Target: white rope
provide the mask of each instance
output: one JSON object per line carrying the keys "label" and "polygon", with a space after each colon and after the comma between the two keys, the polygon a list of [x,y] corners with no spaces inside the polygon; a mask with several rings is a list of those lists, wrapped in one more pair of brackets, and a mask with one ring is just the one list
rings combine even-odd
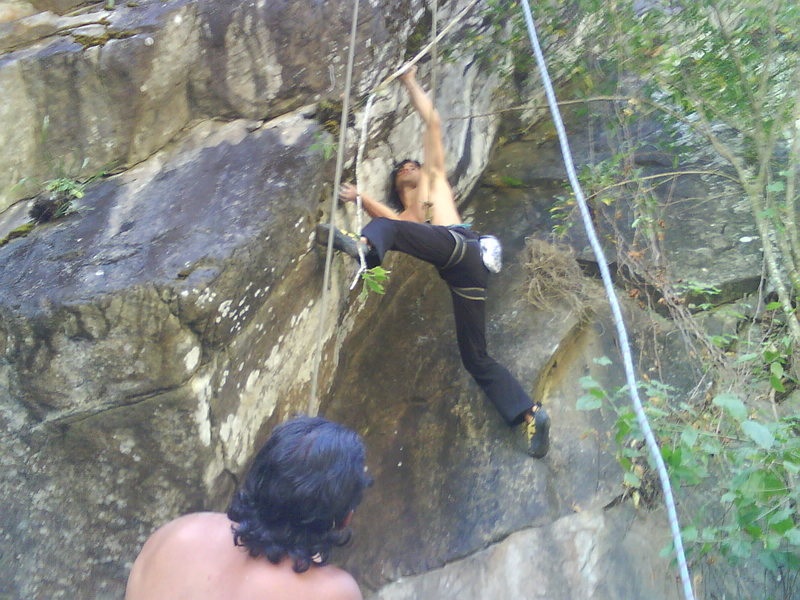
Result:
{"label": "white rope", "polygon": [[637,420],[645,438],[650,455],[656,465],[663,493],[684,592],[685,600],[694,600],[692,585],[686,561],[677,513],[668,474],[658,445],[653,434],[639,396],[627,332],[604,253],[596,235],[588,208],[575,172],[572,156],[553,88],[539,43],[529,5],[527,0],[521,1],[529,34],[552,115],[556,127],[569,180],[575,194],[587,234],[600,270],[606,293],[608,297],[619,339],[620,352],[622,356],[629,390]]}
{"label": "white rope", "polygon": [[432,47],[431,58],[431,89],[430,93],[432,106],[436,104],[435,97],[437,86],[438,47],[437,40],[438,18],[438,0],[433,0],[432,5],[432,20],[431,35],[432,39],[431,43]]}
{"label": "white rope", "polygon": [[[356,190],[358,189],[359,171],[366,145],[369,118],[375,97],[374,93],[369,96],[365,106],[355,166],[355,183]],[[367,268],[362,244],[358,244],[359,261],[360,265],[353,279],[349,289],[352,290],[357,283],[361,274],[367,270]],[[360,233],[363,227],[363,212],[361,195],[357,193],[356,200],[356,231]]]}
{"label": "white rope", "polygon": [[423,57],[460,21],[479,0],[472,0],[442,31],[438,33],[431,42],[424,47],[410,60],[373,88],[372,93],[377,93],[415,64]]}
{"label": "white rope", "polygon": [[320,302],[316,348],[313,361],[311,386],[307,414],[311,416],[317,403],[317,395],[319,368],[321,359],[322,345],[325,329],[327,298],[330,285],[330,276],[333,251],[333,232],[335,228],[334,222],[340,185],[342,176],[347,128],[347,118],[349,111],[351,82],[355,51],[359,0],[354,0],[354,4],[346,76],[344,87],[345,91],[340,122],[339,140],[335,176],[335,185],[332,192],[329,221],[331,228],[329,232],[325,265],[324,271],[322,297]]}

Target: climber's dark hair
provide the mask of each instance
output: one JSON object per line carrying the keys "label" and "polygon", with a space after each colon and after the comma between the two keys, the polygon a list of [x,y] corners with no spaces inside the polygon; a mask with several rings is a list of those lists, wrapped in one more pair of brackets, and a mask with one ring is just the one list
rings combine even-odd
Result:
{"label": "climber's dark hair", "polygon": [[395,164],[391,172],[389,180],[390,188],[388,202],[390,206],[399,212],[402,212],[405,208],[402,203],[395,183],[397,174],[404,165],[408,163],[414,163],[418,168],[422,166],[420,162],[414,159],[406,158]]}
{"label": "climber's dark hair", "polygon": [[301,574],[313,564],[325,565],[329,559],[332,548],[346,544],[352,536],[349,528],[342,526],[348,515],[361,501],[364,488],[372,483],[365,471],[365,453],[363,443],[359,435],[343,426],[321,418],[299,417],[278,426],[256,456],[240,488],[234,495],[227,515],[233,523],[234,545],[246,547],[252,557],[264,556],[275,565],[287,556],[292,560],[294,570]]}

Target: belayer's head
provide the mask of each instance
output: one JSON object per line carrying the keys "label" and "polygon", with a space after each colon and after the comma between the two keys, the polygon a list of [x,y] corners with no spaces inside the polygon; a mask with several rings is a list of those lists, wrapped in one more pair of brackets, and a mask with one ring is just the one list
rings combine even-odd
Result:
{"label": "belayer's head", "polygon": [[300,417],[279,425],[256,456],[240,488],[235,494],[227,514],[233,523],[234,543],[247,548],[251,556],[265,556],[270,562],[278,564],[285,556],[291,558],[295,572],[304,572],[313,564],[326,565],[333,547],[346,544],[351,534],[348,525],[351,514],[361,501],[364,489],[372,482],[365,472],[365,450],[360,436],[348,428],[322,418]]}
{"label": "belayer's head", "polygon": [[390,175],[390,183],[389,204],[394,208],[402,212],[405,208],[400,199],[398,188],[398,184],[401,185],[406,182],[411,182],[415,185],[419,178],[420,171],[422,166],[420,162],[414,159],[406,158],[397,163],[394,167]]}

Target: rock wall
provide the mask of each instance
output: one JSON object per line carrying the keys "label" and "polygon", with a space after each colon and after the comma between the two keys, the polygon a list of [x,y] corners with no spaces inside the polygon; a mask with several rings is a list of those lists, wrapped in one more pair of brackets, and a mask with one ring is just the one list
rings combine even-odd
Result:
{"label": "rock wall", "polygon": [[[318,335],[324,336],[320,390],[329,389],[341,346],[363,307],[345,293],[350,266],[335,265],[330,304],[319,307],[322,262],[311,236],[331,193],[332,163],[324,149],[336,141],[317,123],[315,101],[341,96],[351,8],[338,3],[254,2],[150,1],[63,17],[42,13],[9,22],[2,31],[1,88],[8,92],[0,109],[1,235],[27,220],[28,196],[54,177],[83,177],[107,166],[119,174],[91,185],[72,216],[37,228],[28,236],[0,247],[0,407],[3,476],[0,488],[0,598],[120,597],[131,560],[145,537],[158,525],[180,513],[201,508],[223,508],[249,456],[277,422],[309,408],[309,384]],[[362,2],[353,95],[357,98],[401,63],[406,39],[424,14],[422,2],[400,2],[388,16],[375,2]],[[370,153],[363,176],[377,182],[389,172],[387,157],[418,152],[419,126],[396,86],[377,100],[370,127]],[[497,81],[484,75],[471,95],[479,70],[465,57],[440,74],[443,108],[484,113],[496,102]],[[468,189],[485,163],[496,123],[485,120],[480,123],[454,122],[447,127],[451,154],[458,162],[457,189]],[[355,156],[355,127],[349,133],[348,156]],[[327,313],[327,329],[319,332],[320,309]],[[443,19],[460,7],[443,8]]]}
{"label": "rock wall", "polygon": [[[320,306],[323,257],[312,241],[313,228],[326,214],[334,165],[327,152],[335,140],[319,123],[317,102],[341,97],[351,6],[336,2],[151,0],[107,11],[78,2],[30,3],[60,14],[33,13],[17,2],[0,27],[0,89],[0,238],[25,220],[30,198],[49,179],[113,171],[88,188],[76,214],[38,228],[0,248],[0,598],[121,598],[128,569],[142,541],[155,527],[183,512],[224,507],[249,457],[276,422],[309,409],[344,422],[364,434],[376,483],[356,517],[356,542],[340,558],[375,598],[514,596],[532,576],[515,568],[521,557],[560,556],[559,561],[537,561],[538,596],[556,598],[675,597],[666,563],[656,556],[664,534],[661,515],[634,515],[629,506],[614,506],[619,475],[607,434],[611,415],[580,413],[573,408],[582,374],[615,384],[620,372],[601,368],[591,359],[614,354],[614,339],[601,305],[588,320],[562,307],[544,311],[519,302],[526,279],[519,256],[526,236],[550,230],[549,208],[561,185],[561,173],[542,174],[556,159],[526,149],[524,169],[536,179],[529,189],[469,194],[489,159],[498,125],[496,117],[474,117],[504,106],[503,83],[464,53],[439,68],[436,104],[444,117],[449,177],[475,225],[499,234],[507,248],[507,269],[491,284],[489,347],[554,415],[553,451],[544,462],[525,456],[519,431],[507,429],[459,364],[447,293],[433,271],[397,258],[386,297],[361,301],[347,289],[353,266],[336,257],[329,304]],[[385,3],[362,0],[353,93],[359,99],[401,63],[410,38],[426,14],[423,1],[401,0],[386,12]],[[358,184],[380,196],[393,159],[419,153],[419,123],[396,84],[377,98]],[[321,334],[320,397],[308,403],[313,360]],[[473,14],[452,35],[457,41],[482,21]],[[444,23],[467,2],[440,6]],[[355,122],[348,135],[347,156],[355,156]],[[350,209],[337,211],[338,221],[353,226]],[[626,539],[615,551],[608,540]],[[496,163],[512,166],[509,153]]]}

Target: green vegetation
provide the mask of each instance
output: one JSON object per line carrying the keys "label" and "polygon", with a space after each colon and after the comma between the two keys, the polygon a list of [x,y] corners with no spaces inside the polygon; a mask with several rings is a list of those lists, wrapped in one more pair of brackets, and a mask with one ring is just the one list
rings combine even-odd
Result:
{"label": "green vegetation", "polygon": [[29,212],[31,221],[17,228],[0,240],[0,247],[12,240],[25,236],[38,225],[65,217],[76,212],[75,200],[83,198],[88,185],[107,174],[112,165],[109,165],[89,176],[78,175],[88,166],[88,158],[78,166],[67,168],[62,160],[54,160],[48,151],[49,116],[43,119],[41,134],[46,161],[55,176],[51,179],[40,182],[25,178],[18,182],[17,186],[30,185],[36,190],[34,200]]}
{"label": "green vegetation", "polygon": [[385,285],[388,281],[391,271],[386,270],[380,266],[378,266],[368,269],[361,273],[362,283],[362,289],[359,295],[359,301],[365,301],[370,291],[371,292],[382,295],[385,294]]}
{"label": "green vegetation", "polygon": [[[800,378],[800,326],[795,309],[800,299],[800,235],[796,226],[800,159],[800,4],[787,0],[701,0],[666,4],[575,0],[569,3],[544,2],[532,7],[552,75],[561,81],[560,99],[578,120],[609,144],[579,174],[595,220],[606,232],[606,242],[615,244],[619,273],[637,275],[628,295],[656,307],[673,319],[698,367],[698,380],[712,384],[680,392],[646,379],[641,386],[680,503],[684,508],[699,498],[711,498],[681,518],[690,520],[684,532],[694,560],[710,564],[720,557],[737,566],[756,556],[779,582],[796,581],[800,572],[800,515],[798,492],[800,414],[797,397]],[[748,209],[763,248],[766,291],[751,299],[751,308],[728,314],[730,327],[710,334],[704,327],[730,300],[721,289],[701,281],[682,281],[672,276],[664,245],[668,225],[663,218],[671,187],[688,174],[700,178],[727,198],[736,198]],[[488,0],[481,25],[474,30],[468,44],[478,57],[502,65],[512,92],[538,83],[518,4]],[[617,408],[616,437],[628,495],[637,503],[655,494],[655,482],[633,414],[626,408]],[[583,380],[587,394],[577,402],[580,409],[627,406],[623,391],[608,395],[591,380]],[[551,209],[558,235],[568,232],[576,217],[575,199],[569,190]],[[659,123],[659,140],[641,134]]]}
{"label": "green vegetation", "polygon": [[[137,32],[129,31],[122,31],[107,29],[105,32],[99,35],[77,34],[72,34],[73,40],[85,49],[95,46],[104,46],[109,40],[118,39],[125,39],[134,36]],[[113,6],[110,8],[106,7],[107,10],[112,10]]]}
{"label": "green vegetation", "polygon": [[12,240],[18,238],[27,236],[33,229],[37,223],[30,221],[18,227],[13,230],[6,236],[0,239],[0,247],[4,246]]}
{"label": "green vegetation", "polygon": [[331,136],[321,131],[316,131],[314,134],[315,141],[311,144],[310,149],[313,152],[321,154],[323,158],[323,160],[328,161],[334,156],[336,149],[336,145],[332,140]]}
{"label": "green vegetation", "polygon": [[[720,393],[702,408],[675,401],[673,388],[655,381],[644,381],[639,390],[647,399],[646,413],[657,438],[676,493],[680,498],[685,487],[713,492],[694,496],[707,499],[684,519],[683,535],[690,557],[696,560],[704,556],[719,555],[736,564],[755,555],[767,570],[800,569],[800,525],[797,513],[800,491],[797,480],[800,470],[800,414],[776,419],[754,413],[735,393]],[[637,420],[626,400],[627,387],[609,396],[594,379],[585,376],[580,382],[586,393],[576,401],[578,410],[592,410],[609,407],[617,413],[616,428],[617,458],[624,471],[624,485],[635,504],[654,502],[657,486]]]}

